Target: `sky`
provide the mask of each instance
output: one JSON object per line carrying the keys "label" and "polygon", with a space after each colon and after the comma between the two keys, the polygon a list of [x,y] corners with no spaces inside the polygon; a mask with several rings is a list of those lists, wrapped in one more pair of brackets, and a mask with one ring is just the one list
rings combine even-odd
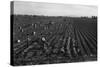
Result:
{"label": "sky", "polygon": [[32,2],[18,1],[14,1],[14,14],[27,15],[38,15],[53,16],[97,16],[98,14],[98,10],[97,6],[87,5],[83,5],[69,4],[59,4],[51,3],[37,2]]}

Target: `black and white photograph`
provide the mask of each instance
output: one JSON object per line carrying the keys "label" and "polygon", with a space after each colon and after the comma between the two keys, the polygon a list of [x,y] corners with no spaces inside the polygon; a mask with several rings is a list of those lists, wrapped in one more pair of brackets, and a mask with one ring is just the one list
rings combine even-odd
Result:
{"label": "black and white photograph", "polygon": [[57,64],[62,63],[70,63],[87,62],[96,61],[98,60],[97,55],[98,54],[97,49],[98,48],[97,37],[98,33],[97,28],[98,20],[97,22],[98,16],[98,7],[93,5],[89,5],[73,4],[54,3],[39,2],[23,1],[11,1],[10,4],[11,11],[10,15],[11,35],[11,45],[10,51],[11,49],[10,56],[10,64],[13,66],[17,66],[36,65]]}

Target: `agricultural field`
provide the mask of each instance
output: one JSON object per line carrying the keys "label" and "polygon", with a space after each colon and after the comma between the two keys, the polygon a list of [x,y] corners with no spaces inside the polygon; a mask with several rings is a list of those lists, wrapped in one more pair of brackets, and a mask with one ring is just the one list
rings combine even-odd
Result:
{"label": "agricultural field", "polygon": [[11,43],[12,48],[11,49],[12,65],[16,66],[17,65],[29,65],[46,64],[63,63],[79,62],[90,61],[96,61],[97,59],[97,17],[90,17],[92,18],[86,17],[74,17],[56,16],[45,16],[21,15],[11,15],[12,22],[11,20],[12,28],[12,36],[11,34],[12,40],[12,45]]}

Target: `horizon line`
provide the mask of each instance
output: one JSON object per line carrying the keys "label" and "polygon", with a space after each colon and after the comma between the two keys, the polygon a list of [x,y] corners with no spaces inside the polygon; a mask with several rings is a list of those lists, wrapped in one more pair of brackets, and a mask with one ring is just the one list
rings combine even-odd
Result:
{"label": "horizon line", "polygon": [[43,16],[52,17],[99,17],[94,15],[95,16],[77,16],[73,15],[73,16],[72,15],[68,16],[69,15],[64,16],[66,15],[62,16],[64,15],[60,16],[61,15],[57,16],[56,15],[52,16],[50,15],[51,16],[47,15],[40,15],[28,14],[10,14],[13,15],[21,15],[25,16],[23,15],[32,16]]}

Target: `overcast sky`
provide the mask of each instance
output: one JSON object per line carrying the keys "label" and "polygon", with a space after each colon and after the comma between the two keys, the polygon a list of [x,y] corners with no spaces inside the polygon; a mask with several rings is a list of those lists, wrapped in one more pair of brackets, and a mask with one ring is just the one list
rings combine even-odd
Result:
{"label": "overcast sky", "polygon": [[18,14],[31,15],[39,15],[54,16],[97,16],[98,13],[97,12],[98,10],[96,6],[89,6],[79,5],[65,4],[58,4],[50,3],[36,2],[30,2],[18,1],[14,1],[14,14]]}

